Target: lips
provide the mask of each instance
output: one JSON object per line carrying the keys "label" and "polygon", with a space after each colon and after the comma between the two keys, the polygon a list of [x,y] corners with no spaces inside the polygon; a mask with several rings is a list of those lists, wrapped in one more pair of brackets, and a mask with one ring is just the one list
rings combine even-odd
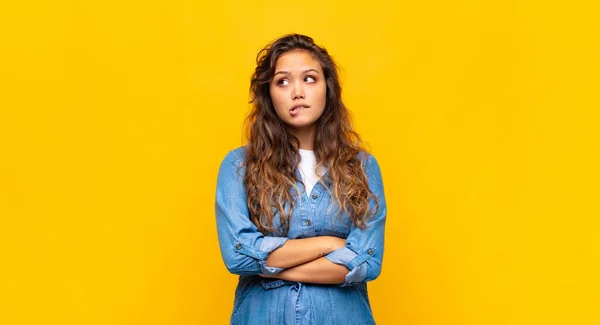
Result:
{"label": "lips", "polygon": [[297,114],[301,109],[305,108],[309,108],[311,106],[304,104],[296,104],[298,105],[294,105],[290,110],[290,114],[293,116],[297,115]]}

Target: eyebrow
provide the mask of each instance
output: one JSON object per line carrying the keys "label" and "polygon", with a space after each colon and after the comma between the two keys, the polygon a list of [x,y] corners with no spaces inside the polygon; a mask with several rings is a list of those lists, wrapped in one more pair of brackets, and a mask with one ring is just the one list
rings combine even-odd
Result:
{"label": "eyebrow", "polygon": [[[280,74],[290,74],[290,72],[286,71],[279,71],[275,73],[274,76]],[[311,69],[313,68],[305,70],[302,72],[305,73],[312,71],[316,72],[318,74],[319,72],[315,69]]]}

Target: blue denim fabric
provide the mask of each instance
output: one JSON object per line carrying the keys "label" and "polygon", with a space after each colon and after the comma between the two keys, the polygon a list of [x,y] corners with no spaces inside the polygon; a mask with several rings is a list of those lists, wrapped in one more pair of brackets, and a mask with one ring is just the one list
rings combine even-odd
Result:
{"label": "blue denim fabric", "polygon": [[[235,295],[231,324],[374,324],[368,295],[366,282],[376,279],[381,272],[384,249],[384,231],[387,211],[380,168],[375,158],[369,154],[363,166],[368,179],[369,187],[379,199],[379,211],[367,224],[368,228],[362,230],[354,226],[346,214],[335,217],[338,207],[325,186],[331,189],[331,181],[326,173],[322,179],[324,184],[318,182],[309,194],[305,193],[302,181],[297,182],[298,191],[294,188],[289,189],[296,200],[291,217],[289,231],[286,237],[263,235],[250,220],[243,180],[245,169],[242,164],[246,148],[241,147],[229,152],[221,164],[217,181],[216,202],[217,229],[221,253],[226,266],[231,273],[240,275]],[[267,266],[265,260],[270,252],[282,246],[287,240],[325,235],[346,238],[346,246],[324,256],[334,263],[346,266],[349,270],[344,283],[337,285],[324,285],[285,281],[271,278],[262,278],[257,274],[277,274],[284,269]],[[279,225],[278,214],[274,220],[275,228]],[[370,208],[376,203],[371,199]]]}

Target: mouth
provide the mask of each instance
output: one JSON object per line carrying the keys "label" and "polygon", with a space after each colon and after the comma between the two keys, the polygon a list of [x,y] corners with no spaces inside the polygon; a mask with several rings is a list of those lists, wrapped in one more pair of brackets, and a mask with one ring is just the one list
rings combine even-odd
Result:
{"label": "mouth", "polygon": [[294,105],[290,110],[290,114],[293,116],[295,116],[300,110],[305,108],[309,108],[311,106],[304,104],[297,104],[299,105]]}

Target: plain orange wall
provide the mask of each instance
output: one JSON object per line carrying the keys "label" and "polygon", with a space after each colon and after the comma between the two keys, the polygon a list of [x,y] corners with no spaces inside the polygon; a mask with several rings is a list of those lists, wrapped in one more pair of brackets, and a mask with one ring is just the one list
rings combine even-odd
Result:
{"label": "plain orange wall", "polygon": [[122,325],[150,324],[226,324],[231,310],[236,277],[228,274],[221,260],[215,230],[214,195],[218,165],[228,150],[241,145],[242,122],[248,111],[248,87],[257,51],[270,40],[289,32],[307,33],[330,51],[342,68],[344,99],[354,115],[356,127],[381,164],[389,210],[384,265],[381,277],[369,285],[377,324],[479,325],[484,324],[600,324],[600,251],[598,75],[598,7],[590,1],[357,1],[304,1],[300,2],[240,1],[34,1],[2,3],[0,11],[0,220],[0,324]]}

